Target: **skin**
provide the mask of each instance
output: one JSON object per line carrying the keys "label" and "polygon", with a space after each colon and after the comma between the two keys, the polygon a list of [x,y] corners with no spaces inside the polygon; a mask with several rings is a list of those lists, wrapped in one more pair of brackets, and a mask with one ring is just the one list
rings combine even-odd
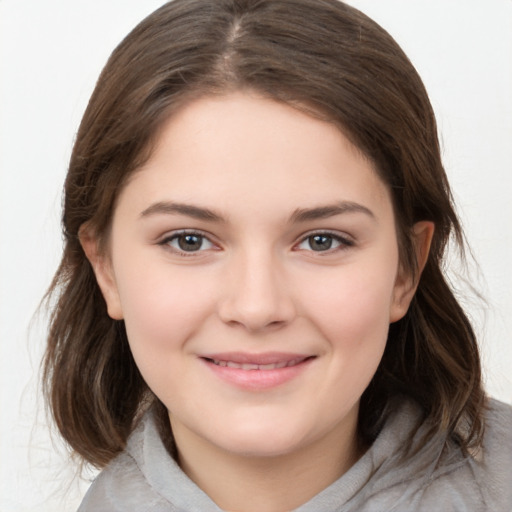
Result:
{"label": "skin", "polygon": [[[114,215],[108,255],[100,254],[93,234],[83,229],[81,241],[92,264],[112,318],[124,319],[133,356],[147,384],[167,407],[183,470],[224,510],[276,512],[293,509],[316,495],[350,468],[364,452],[357,435],[358,401],[375,372],[384,351],[389,324],[405,315],[416,285],[400,266],[393,210],[389,192],[370,163],[335,126],[247,91],[219,97],[198,99],[183,108],[163,125],[153,155],[122,190]],[[290,378],[269,380],[263,370],[242,370],[225,374],[205,356],[228,354],[225,359],[271,357],[283,358],[298,355],[304,359]],[[414,226],[419,267],[423,268],[433,230],[432,223],[422,222]]]}

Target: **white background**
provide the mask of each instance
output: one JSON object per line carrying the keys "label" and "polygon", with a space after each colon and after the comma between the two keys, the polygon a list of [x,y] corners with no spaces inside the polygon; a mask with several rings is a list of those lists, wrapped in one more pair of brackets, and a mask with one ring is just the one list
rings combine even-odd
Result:
{"label": "white background", "polygon": [[[42,404],[37,398],[37,372],[44,343],[45,319],[33,315],[58,263],[61,244],[59,229],[60,193],[76,129],[99,72],[112,49],[137,22],[161,4],[162,0],[0,0],[0,106],[1,110],[0,189],[0,512],[50,512],[74,510],[86,485],[72,480],[74,468],[57,444],[50,444]],[[492,395],[512,404],[512,199],[512,0],[351,0],[352,4],[377,20],[397,39],[418,69],[425,82],[438,117],[445,163],[470,244],[479,267],[472,265],[470,281],[484,296],[486,303],[474,297],[465,299],[481,340],[487,388]]]}

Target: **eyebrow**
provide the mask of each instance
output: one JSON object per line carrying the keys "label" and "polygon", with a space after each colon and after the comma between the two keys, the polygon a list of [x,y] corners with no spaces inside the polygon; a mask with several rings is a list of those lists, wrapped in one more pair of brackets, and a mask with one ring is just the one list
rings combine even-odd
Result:
{"label": "eyebrow", "polygon": [[171,202],[166,201],[162,201],[153,204],[144,210],[139,216],[142,218],[157,214],[167,214],[165,215],[178,214],[188,216],[200,220],[215,222],[225,222],[225,219],[220,215],[207,208],[200,207],[188,204]]}
{"label": "eyebrow", "polygon": [[290,219],[291,223],[325,219],[341,214],[352,213],[361,213],[366,215],[375,220],[376,218],[375,214],[368,208],[358,203],[347,201],[342,201],[332,205],[328,205],[314,208],[300,209],[295,210]]}
{"label": "eyebrow", "polygon": [[[289,223],[301,223],[309,221],[324,219],[343,214],[352,213],[362,213],[375,220],[375,215],[371,210],[361,204],[348,201],[342,201],[336,204],[310,208],[303,208],[295,210],[290,217]],[[169,201],[161,201],[151,205],[139,214],[141,218],[159,214],[169,215],[176,214],[188,216],[200,220],[221,223],[226,223],[226,219],[221,215],[207,208],[184,203],[177,203]]]}

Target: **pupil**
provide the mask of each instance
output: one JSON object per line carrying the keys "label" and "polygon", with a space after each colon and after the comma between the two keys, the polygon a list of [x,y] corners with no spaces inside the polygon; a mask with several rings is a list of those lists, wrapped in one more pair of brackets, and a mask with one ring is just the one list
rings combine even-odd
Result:
{"label": "pupil", "polygon": [[194,251],[200,249],[202,244],[202,237],[197,235],[192,235],[184,235],[178,238],[178,244],[181,249],[185,251]]}
{"label": "pupil", "polygon": [[310,245],[313,250],[324,251],[330,249],[332,245],[332,237],[328,236],[320,235],[315,235],[311,237],[309,241]]}

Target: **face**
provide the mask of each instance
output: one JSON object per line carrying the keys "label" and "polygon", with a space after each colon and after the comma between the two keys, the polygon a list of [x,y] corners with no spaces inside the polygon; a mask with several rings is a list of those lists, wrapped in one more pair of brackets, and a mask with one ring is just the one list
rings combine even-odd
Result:
{"label": "face", "polygon": [[198,99],[173,116],[162,129],[153,156],[122,190],[113,219],[108,262],[91,256],[111,317],[124,320],[133,356],[147,384],[168,408],[173,430],[184,438],[196,438],[218,450],[247,455],[274,455],[290,453],[325,439],[334,439],[355,429],[359,399],[376,371],[385,347],[389,324],[405,314],[413,289],[400,270],[393,209],[389,193],[371,164],[334,125],[315,119],[288,106],[248,93],[235,93],[223,97]]}

